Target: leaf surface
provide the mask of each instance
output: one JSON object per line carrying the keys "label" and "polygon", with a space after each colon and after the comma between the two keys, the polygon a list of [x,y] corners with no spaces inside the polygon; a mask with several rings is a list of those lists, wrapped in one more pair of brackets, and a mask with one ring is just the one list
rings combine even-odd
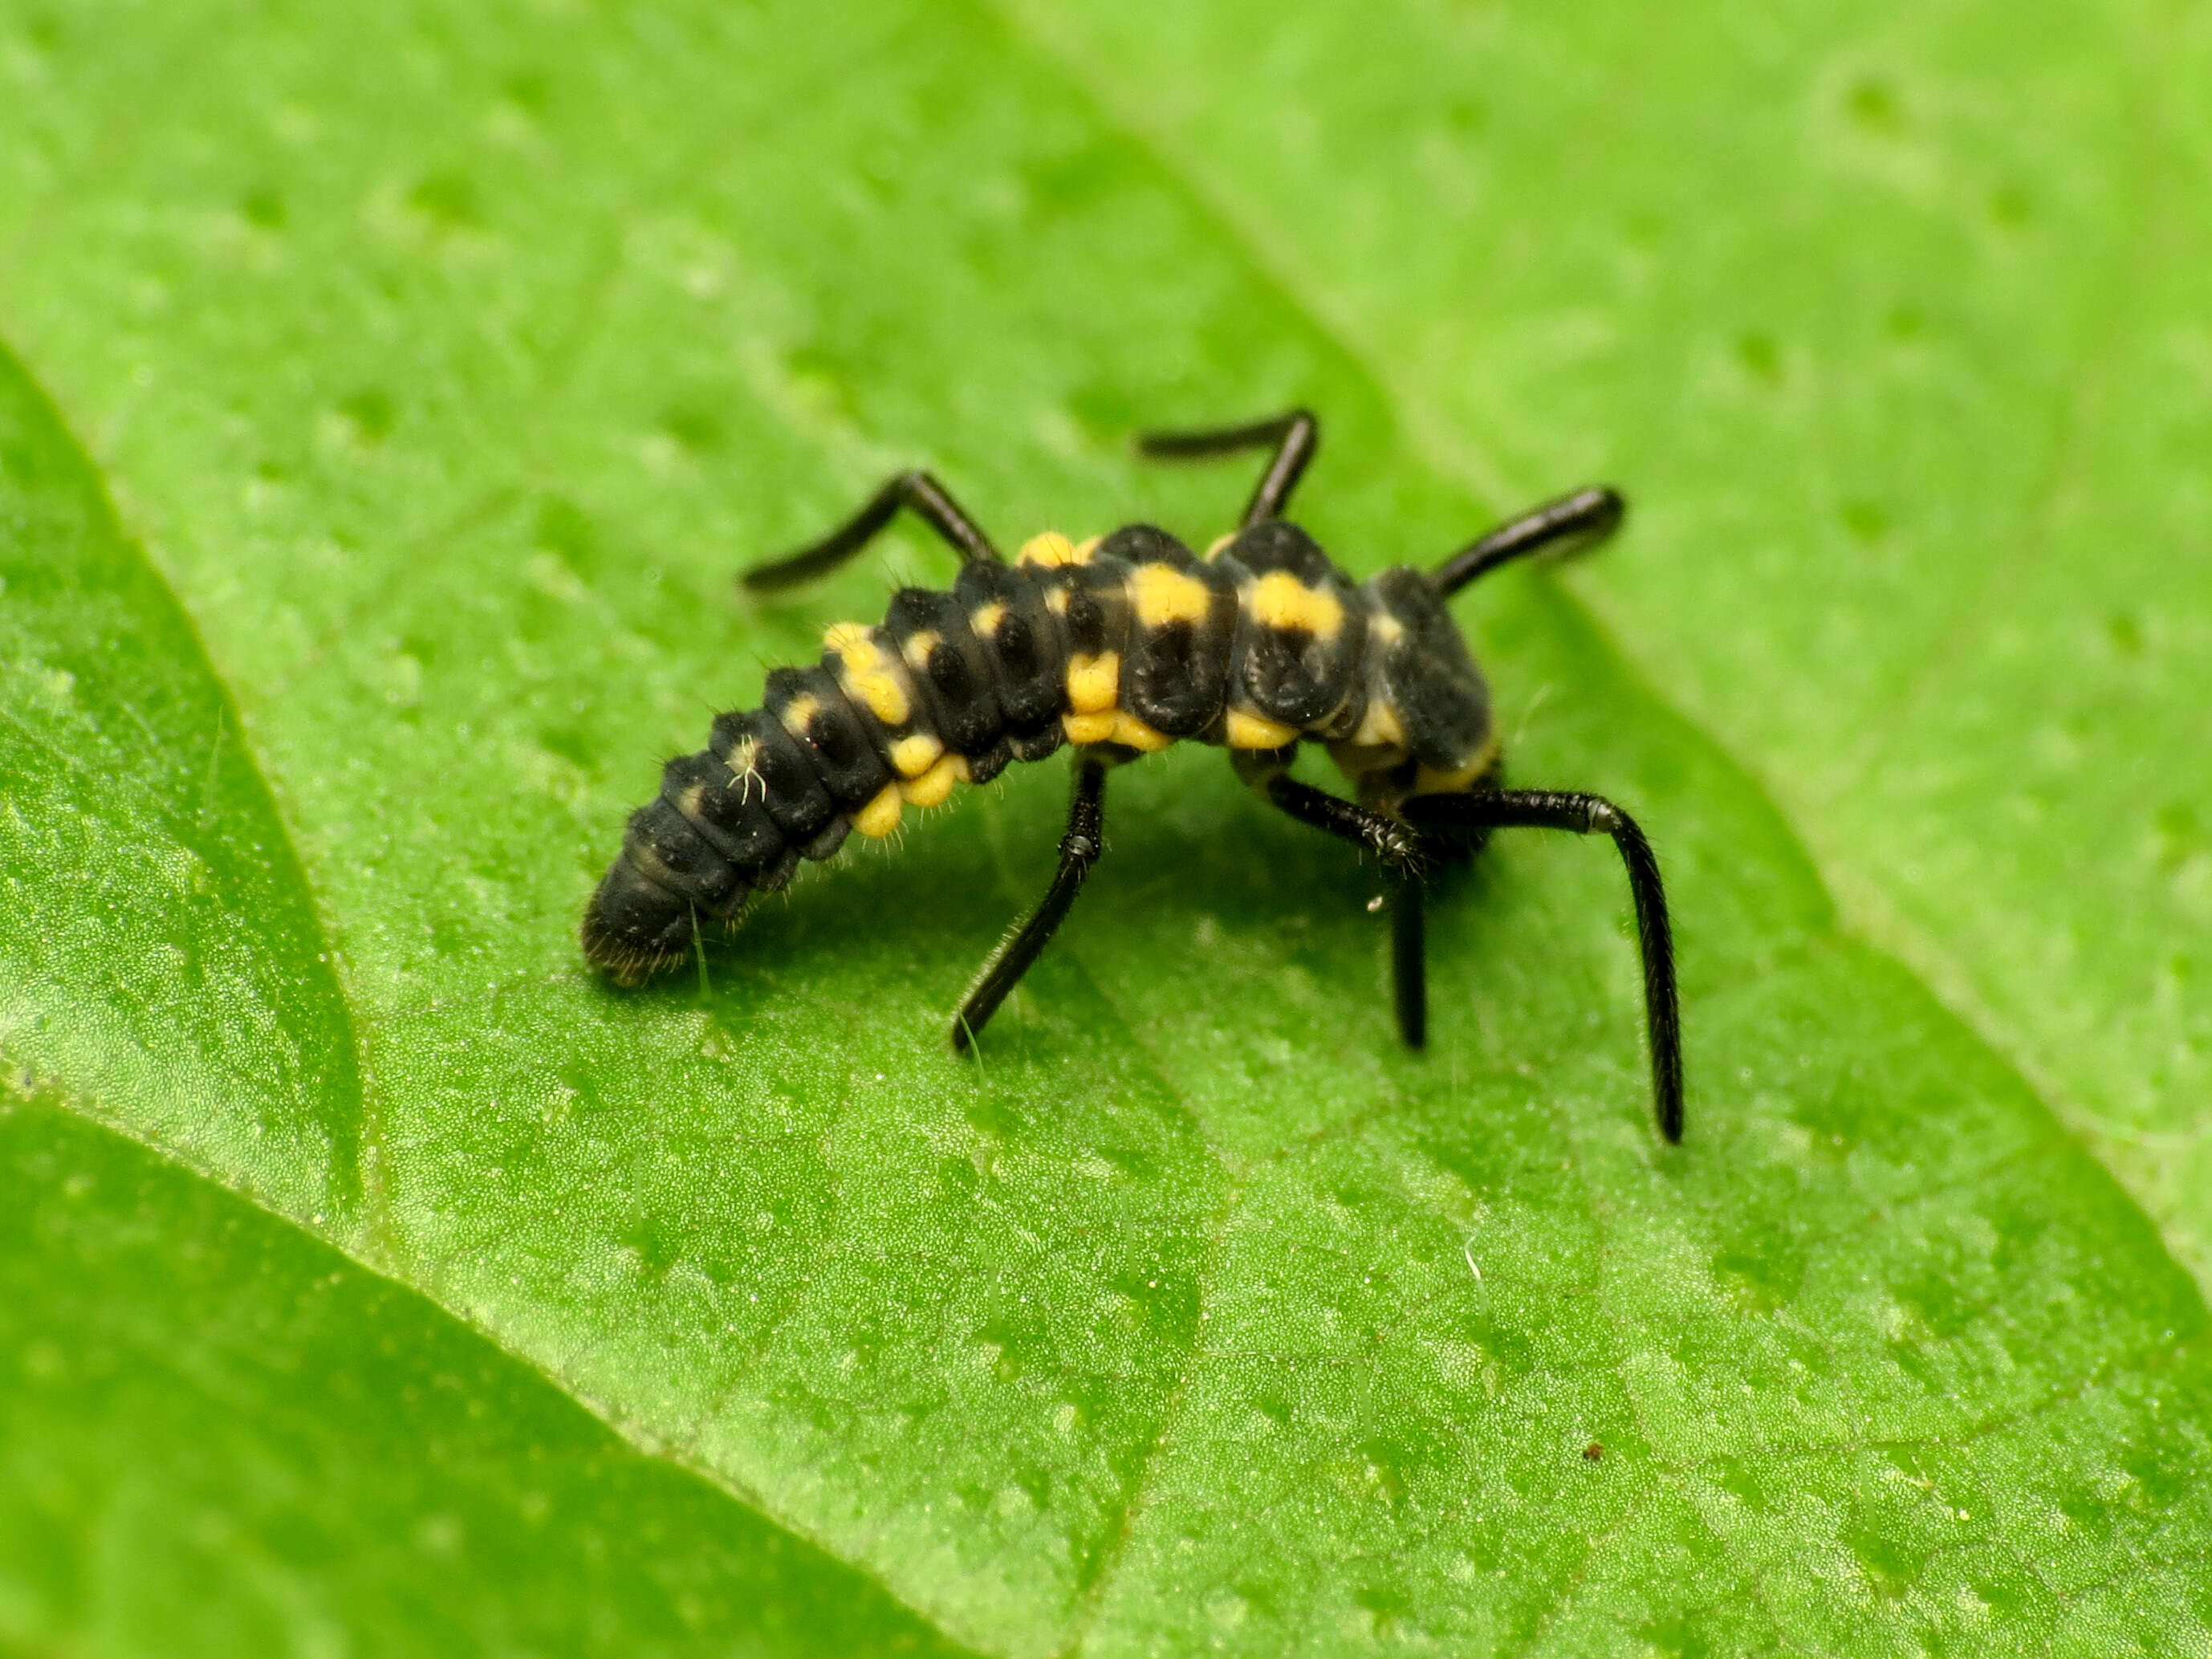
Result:
{"label": "leaf surface", "polygon": [[11,926],[0,930],[0,1048],[32,1079],[63,1080],[89,1111],[118,1119],[289,1213],[337,1225],[358,1191],[361,1095],[347,1012],[331,974],[305,879],[247,750],[235,709],[211,674],[177,605],[116,526],[95,473],[17,362],[0,353],[0,773],[9,782],[0,820],[0,872]]}
{"label": "leaf surface", "polygon": [[15,1103],[0,1115],[0,1340],[10,1361],[0,1426],[0,1637],[13,1651],[117,1654],[537,1651],[644,1655],[953,1652],[873,1585],[658,1458],[640,1455],[559,1390],[443,1314],[238,1197],[48,1102]]}
{"label": "leaf surface", "polygon": [[1408,0],[1365,9],[1188,6],[1164,18],[1079,3],[1014,9],[1120,119],[1149,139],[1389,387],[1425,453],[1499,509],[1603,473],[1631,486],[1643,556],[1592,562],[1571,579],[1648,676],[1775,789],[1857,930],[1892,948],[2014,1060],[2140,1200],[2203,1283],[2212,1270],[2212,773],[2197,754],[2212,684],[2211,410],[2212,29],[2192,8],[1797,9],[1759,21],[1724,6],[1462,11]]}
{"label": "leaf surface", "polygon": [[[1005,538],[1155,517],[1203,545],[1243,498],[1243,477],[1133,469],[1126,431],[1310,401],[1333,425],[1300,513],[1352,569],[1434,556],[1483,522],[1467,475],[1421,459],[1423,407],[1345,350],[1272,262],[1046,53],[975,14],[648,9],[623,13],[308,8],[242,21],[187,9],[15,23],[0,324],[72,416],[198,633],[289,836],[261,868],[317,936],[271,925],[238,943],[271,987],[327,954],[317,1018],[346,1020],[359,1082],[301,1081],[298,1121],[357,1126],[357,1198],[324,1210],[276,1185],[249,1104],[212,1083],[181,1098],[61,1048],[32,1053],[40,1087],[254,1194],[440,1305],[656,1452],[733,1492],[665,1523],[687,1560],[743,1505],[885,1587],[951,1640],[1000,1654],[1368,1648],[1887,1651],[2172,1647],[2203,1639],[2209,1446],[2203,1304],[2144,1215],[1996,1053],[1890,956],[1843,929],[1790,826],[1709,735],[1663,705],[1546,571],[1502,575],[1462,609],[1498,686],[1516,778],[1617,794],[1656,833],[1680,921],[1692,1072],[1691,1145],[1664,1153],[1650,1134],[1621,878],[1604,846],[1509,837],[1437,906],[1433,1048],[1409,1057],[1390,1038],[1372,875],[1263,811],[1205,751],[1173,752],[1115,778],[1107,863],[973,1068],[945,1053],[941,1023],[969,970],[1048,877],[1064,785],[1034,768],[798,886],[684,981],[623,996],[581,971],[573,918],[660,762],[896,580],[940,578],[939,555],[907,536],[817,592],[754,610],[731,597],[731,568],[818,529],[891,467],[927,462]],[[131,988],[112,975],[58,982],[14,943],[8,1006],[58,997],[92,1030]],[[108,664],[98,707],[207,672],[182,631]],[[48,536],[24,556],[160,609],[143,563]],[[24,858],[41,934],[102,915],[58,860]],[[124,805],[54,792],[27,835],[87,815],[134,847],[152,833]],[[1639,529],[1605,554],[1607,570],[1682,544]],[[49,442],[18,491],[85,471]],[[1569,473],[1588,458],[1562,438],[1531,472]]]}

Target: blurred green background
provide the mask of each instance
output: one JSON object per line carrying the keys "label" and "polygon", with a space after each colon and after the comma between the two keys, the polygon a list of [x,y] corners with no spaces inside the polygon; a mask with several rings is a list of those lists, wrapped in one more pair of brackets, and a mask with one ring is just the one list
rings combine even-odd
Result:
{"label": "blurred green background", "polygon": [[[0,1649],[30,1653],[2201,1652],[2212,1642],[2212,1397],[2203,1288],[2212,1271],[2212,773],[2202,756],[2212,662],[2212,18],[2183,6],[1042,5],[339,7],[0,5]],[[1115,778],[1100,874],[972,1068],[939,1036],[969,971],[1048,878],[1065,782],[1032,768],[798,885],[681,982],[625,997],[580,970],[573,918],[659,766],[841,618],[946,567],[904,533],[817,592],[742,603],[729,573],[823,527],[896,466],[932,465],[1003,538],[1155,519],[1203,546],[1243,498],[1243,470],[1139,468],[1131,429],[1257,416],[1297,401],[1327,423],[1298,515],[1355,574],[1433,557],[1533,499],[1604,477],[1635,502],[1627,533],[1590,561],[1502,575],[1458,607],[1495,684],[1515,781],[1604,790],[1652,830],[1683,941],[1692,1133],[1679,1154],[1650,1136],[1626,899],[1603,848],[1510,837],[1437,905],[1431,1050],[1395,1047],[1372,874],[1248,799],[1212,753],[1171,752]]]}

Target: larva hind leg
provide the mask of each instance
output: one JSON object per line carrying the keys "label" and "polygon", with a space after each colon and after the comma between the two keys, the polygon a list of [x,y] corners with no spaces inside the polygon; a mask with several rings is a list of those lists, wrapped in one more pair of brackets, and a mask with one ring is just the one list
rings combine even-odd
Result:
{"label": "larva hind leg", "polygon": [[1401,819],[1365,808],[1291,778],[1286,772],[1247,763],[1239,768],[1273,805],[1297,821],[1348,842],[1378,859],[1384,866],[1389,884],[1387,903],[1391,915],[1394,1006],[1401,1037],[1410,1048],[1424,1047],[1426,1027],[1425,874],[1433,865],[1458,858],[1461,851],[1449,842],[1428,836]]}
{"label": "larva hind leg", "polygon": [[1577,792],[1498,790],[1413,796],[1402,808],[1412,822],[1437,832],[1466,835],[1511,827],[1548,828],[1580,834],[1605,833],[1613,840],[1626,870],[1639,936],[1656,1121],[1662,1138],[1679,1144],[1683,1134],[1684,1091],[1679,1002],[1671,927],[1656,858],[1643,832],[1627,813],[1600,796]]}
{"label": "larva hind leg", "polygon": [[1093,752],[1078,752],[1073,793],[1054,878],[1038,908],[989,957],[955,1018],[950,1035],[955,1051],[967,1053],[1000,1006],[1040,955],[1065,918],[1103,849],[1103,797],[1109,762]]}

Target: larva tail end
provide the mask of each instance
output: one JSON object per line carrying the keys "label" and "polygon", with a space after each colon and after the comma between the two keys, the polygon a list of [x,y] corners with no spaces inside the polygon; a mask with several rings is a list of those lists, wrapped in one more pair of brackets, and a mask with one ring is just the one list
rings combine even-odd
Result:
{"label": "larva tail end", "polygon": [[579,937],[585,957],[615,984],[632,988],[688,960],[694,948],[695,914],[691,902],[653,883],[625,859],[617,859],[595,890],[581,920]]}

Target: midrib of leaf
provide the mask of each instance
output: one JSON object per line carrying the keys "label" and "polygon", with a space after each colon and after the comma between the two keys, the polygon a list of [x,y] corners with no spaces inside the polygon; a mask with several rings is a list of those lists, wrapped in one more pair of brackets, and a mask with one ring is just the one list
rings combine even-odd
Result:
{"label": "midrib of leaf", "polygon": [[[1854,837],[1828,820],[1823,808],[1852,783],[1825,793],[1792,787],[1731,741],[1705,709],[1680,700],[1578,592],[1563,582],[1558,592],[1647,696],[1723,753],[1793,833],[1797,854],[1838,906],[1843,929],[1911,974],[1992,1052],[2002,1054],[2056,1121],[2077,1137],[2141,1203],[2144,1195],[2135,1170],[2111,1148],[2142,1144],[2141,1133],[2093,1111],[2041,1063],[2016,1022],[1981,993],[1954,949],[1895,905],[1881,872],[1854,857]],[[1267,277],[1278,294],[1361,371],[1380,399],[1397,413],[1421,459],[1499,511],[1536,493],[1444,420],[1319,278],[1206,158],[1144,115],[1103,65],[1090,61],[1072,29],[1055,26],[1050,10],[1018,0],[981,0],[1032,55],[1062,76],[1096,113],[1146,154]],[[2169,168],[2148,130],[2163,120],[2162,98],[2142,100],[2135,129],[2137,152],[2129,236],[2108,254],[2106,289],[2075,372],[2067,378],[2047,420],[2049,456],[2028,520],[2035,527],[2029,556],[2048,557],[2053,513],[2067,486],[2087,415],[2102,392],[2100,366],[2107,361],[2121,332],[2124,297],[2145,258],[2156,204],[2170,192]],[[1972,592],[1958,600],[1939,642],[1882,708],[1869,708],[1851,776],[1863,781],[1918,707],[1942,692],[1957,648],[1986,630],[1983,598],[2016,570],[1990,564]],[[2212,1268],[2194,1222],[2150,1211],[2170,1255],[2203,1285]]]}

